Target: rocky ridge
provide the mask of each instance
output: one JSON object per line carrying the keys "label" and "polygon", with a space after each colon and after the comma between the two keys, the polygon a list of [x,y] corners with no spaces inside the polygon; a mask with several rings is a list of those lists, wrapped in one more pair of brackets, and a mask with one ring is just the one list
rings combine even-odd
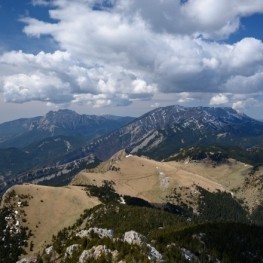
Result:
{"label": "rocky ridge", "polygon": [[0,124],[0,148],[15,147],[23,147],[42,140],[49,137],[66,136],[82,137],[88,140],[98,137],[121,127],[134,119],[131,117],[107,116],[102,116],[79,114],[73,111],[64,109],[65,110],[51,111],[44,116],[42,116],[31,118],[14,120]]}
{"label": "rocky ridge", "polygon": [[119,129],[99,138],[72,154],[71,158],[79,158],[94,153],[99,159],[104,160],[109,158],[115,153],[122,149],[125,149],[130,152],[136,154],[143,154],[158,159],[166,158],[180,150],[181,148],[199,145],[209,145],[214,144],[242,146],[246,148],[256,144],[262,144],[263,128],[263,123],[253,119],[230,108],[192,107],[188,108],[176,105],[156,109],[145,114]]}
{"label": "rocky ridge", "polygon": [[[83,250],[83,246],[79,243],[68,245],[65,249],[64,255],[59,253],[54,246],[47,247],[44,252],[42,256],[43,258],[47,258],[51,261],[57,261],[61,259],[65,261],[75,259],[77,263],[85,263],[89,260],[96,260],[101,259],[104,257],[111,258],[111,262],[122,263],[127,262],[123,259],[120,259],[118,250],[113,250],[107,247],[107,245],[95,245],[88,249]],[[144,252],[150,262],[162,262],[162,256],[148,241],[146,237],[140,234],[133,230],[125,232],[122,238],[115,238],[113,230],[100,228],[90,228],[84,231],[84,229],[74,235],[79,238],[83,241],[90,243],[96,234],[99,239],[109,238],[112,242],[125,243],[129,245],[135,245],[140,248],[145,247],[147,248]],[[17,263],[31,263],[36,262],[36,259],[25,258],[18,261]],[[76,258],[76,253],[78,255]]]}

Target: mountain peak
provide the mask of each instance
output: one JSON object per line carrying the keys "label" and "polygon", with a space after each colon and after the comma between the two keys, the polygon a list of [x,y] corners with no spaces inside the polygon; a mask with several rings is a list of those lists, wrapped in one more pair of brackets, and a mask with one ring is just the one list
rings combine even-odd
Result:
{"label": "mountain peak", "polygon": [[[159,159],[168,157],[170,153],[174,153],[184,147],[189,147],[199,145],[221,144],[222,145],[235,145],[250,146],[253,142],[253,136],[258,142],[263,134],[263,123],[255,120],[229,107],[185,107],[177,105],[168,106],[157,108],[145,114],[123,127],[93,142],[85,148],[86,153],[92,152],[100,159],[105,160],[118,151],[124,148],[129,152],[142,154]],[[152,156],[153,151],[156,155]]]}
{"label": "mountain peak", "polygon": [[74,117],[79,115],[79,114],[72,110],[66,109],[60,109],[56,111],[50,111],[42,118],[47,118],[47,119],[56,117],[65,116],[74,116]]}

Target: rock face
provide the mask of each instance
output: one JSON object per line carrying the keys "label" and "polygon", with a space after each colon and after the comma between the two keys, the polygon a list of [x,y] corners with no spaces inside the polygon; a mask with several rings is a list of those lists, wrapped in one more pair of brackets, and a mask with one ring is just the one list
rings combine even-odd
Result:
{"label": "rock face", "polygon": [[16,262],[17,263],[36,263],[36,259],[28,259],[24,258],[26,259],[22,259]]}
{"label": "rock face", "polygon": [[126,242],[130,244],[135,244],[140,246],[144,243],[147,243],[147,241],[146,237],[132,230],[133,231],[125,232],[123,239],[125,243]]}
{"label": "rock face", "polygon": [[79,259],[79,263],[85,263],[87,260],[92,259],[97,259],[104,255],[115,254],[116,256],[116,252],[109,249],[104,245],[100,245],[98,246],[94,246],[90,249],[88,250],[84,250],[80,256]]}
{"label": "rock face", "polygon": [[78,236],[82,238],[84,237],[88,237],[89,238],[93,232],[94,233],[96,234],[101,238],[107,237],[112,239],[114,235],[113,230],[111,230],[99,228],[93,227],[95,228],[90,228],[87,230],[82,230],[75,235]]}
{"label": "rock face", "polygon": [[79,247],[80,249],[80,245],[76,244],[74,244],[68,247],[67,248],[65,253],[64,258],[72,258],[74,251],[78,250]]}
{"label": "rock face", "polygon": [[[121,246],[119,242],[127,243],[131,245],[136,245],[142,248],[141,253],[148,257],[151,262],[161,262],[163,258],[161,254],[152,246],[148,242],[146,237],[137,232],[132,230],[124,233],[123,238],[119,238],[115,239],[114,236],[113,230],[94,227],[87,230],[81,230],[80,232],[76,233],[76,237],[83,238],[87,239],[87,243],[91,242],[94,237],[94,233],[97,234],[100,239],[106,238],[110,238],[113,243],[118,242],[118,246],[117,247]],[[54,261],[61,257],[64,260],[73,260],[77,255],[78,263],[84,263],[88,261],[96,260],[104,256],[111,260],[113,262],[124,263],[123,259],[118,258],[121,254],[121,252],[117,250],[111,250],[108,246],[104,245],[98,245],[91,248],[82,250],[82,246],[79,244],[73,244],[67,247],[66,247],[64,255],[60,255],[54,250],[53,246],[46,248],[44,254],[50,258]],[[31,261],[22,261],[18,263],[31,263]]]}
{"label": "rock face", "polygon": [[149,259],[155,261],[153,262],[158,262],[162,261],[163,257],[162,257],[161,253],[158,252],[155,248],[148,244],[147,245],[148,251],[148,255]]}
{"label": "rock face", "polygon": [[51,247],[47,247],[45,250],[45,252],[48,256],[49,255],[53,252],[53,246],[49,246]]}
{"label": "rock face", "polygon": [[53,261],[55,262],[60,256],[55,250],[53,246],[51,246],[45,249],[45,254],[49,256],[52,263]]}
{"label": "rock face", "polygon": [[147,242],[147,238],[139,233],[136,233],[138,232],[132,230],[132,231],[125,232],[123,239],[123,241],[128,243],[131,244],[137,244],[135,245],[141,246],[144,244],[148,245],[147,246],[148,252],[148,258],[153,261],[156,262],[160,262],[162,259],[163,258],[161,254],[152,246]]}

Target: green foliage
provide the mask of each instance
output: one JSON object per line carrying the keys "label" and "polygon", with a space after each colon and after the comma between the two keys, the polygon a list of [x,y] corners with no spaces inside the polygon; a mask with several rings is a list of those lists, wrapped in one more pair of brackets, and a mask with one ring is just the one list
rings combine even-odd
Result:
{"label": "green foliage", "polygon": [[202,160],[207,159],[211,161],[216,164],[224,163],[229,157],[227,152],[222,152],[220,148],[210,146],[212,147],[193,147],[186,149],[182,150],[174,157],[169,160],[174,160],[178,161],[183,160],[187,158],[189,158],[192,160],[198,160],[198,161]]}
{"label": "green foliage", "polygon": [[121,236],[124,232],[132,230],[136,231],[142,234],[147,236],[149,232],[157,228],[162,228],[175,225],[187,224],[184,218],[175,215],[158,209],[145,207],[123,205],[119,204],[109,203],[109,204],[97,206],[94,209],[88,210],[85,216],[89,218],[92,217],[92,219],[87,222],[87,228],[92,227],[99,227],[104,228],[113,229],[117,235]]}
{"label": "green foliage", "polygon": [[104,182],[103,180],[103,184],[102,186],[90,185],[86,186],[86,191],[88,195],[94,196],[98,197],[99,200],[104,203],[111,202],[115,201],[116,203],[119,199],[119,194],[116,193],[113,187],[114,182],[105,180]]}
{"label": "green foliage", "polygon": [[189,148],[185,148],[178,152],[174,151],[173,154],[177,154],[173,157],[166,160],[171,160],[180,161],[189,158],[193,160],[202,160],[207,158],[214,162],[215,164],[219,164],[225,162],[227,158],[232,158],[237,160],[254,166],[258,166],[263,164],[263,149],[259,148],[251,148],[247,149],[236,146],[218,146],[211,145],[209,146],[197,146]]}
{"label": "green foliage", "polygon": [[198,189],[200,193],[199,206],[200,219],[207,221],[223,221],[244,222],[248,222],[247,213],[237,200],[232,197],[230,193],[222,192],[219,191],[215,193],[212,193],[204,189],[199,187]]}
{"label": "green foliage", "polygon": [[134,206],[149,207],[153,207],[153,205],[146,201],[140,198],[136,197],[135,197],[124,195],[123,197],[125,201],[126,204],[129,205]]}
{"label": "green foliage", "polygon": [[[65,263],[77,262],[79,257],[83,250],[90,250],[93,246],[104,245],[112,251],[118,250],[117,262],[124,259],[127,262],[150,262],[147,257],[147,247],[143,246],[131,245],[121,240],[122,235],[127,231],[133,230],[146,236],[151,243],[164,257],[163,263],[184,262],[189,262],[184,251],[187,250],[193,258],[189,261],[194,263],[196,258],[200,262],[218,262],[245,263],[260,262],[263,257],[262,239],[263,233],[263,227],[238,223],[228,223],[224,222],[212,223],[189,223],[184,219],[174,214],[153,208],[123,205],[116,203],[106,203],[85,211],[78,225],[86,221],[86,228],[95,227],[113,229],[117,239],[101,238],[94,233],[88,238],[83,238],[77,237],[74,233],[77,225],[69,229],[65,229],[58,234],[53,240],[53,245],[57,252],[64,256],[66,247],[75,244],[79,244],[81,248],[74,253],[72,258],[65,260]],[[86,262],[112,262],[112,258],[105,255],[96,260],[92,258]]]}
{"label": "green foliage", "polygon": [[146,207],[153,207],[153,205],[146,201],[140,198],[126,195],[122,196],[115,192],[114,186],[114,182],[110,181],[104,180],[102,186],[92,185],[87,185],[86,188],[86,193],[90,196],[96,196],[103,203],[116,202],[120,202],[121,197],[122,197],[127,205],[130,205]]}
{"label": "green foliage", "polygon": [[[77,262],[79,257],[83,250],[89,250],[94,246],[103,245],[112,251],[118,250],[117,262],[124,259],[127,262],[150,262],[147,256],[147,247],[143,246],[131,245],[122,241],[121,237],[127,231],[133,230],[146,236],[148,240],[164,257],[163,263],[172,263],[189,262],[187,255],[191,257],[190,262],[222,262],[245,263],[260,262],[263,257],[262,239],[263,231],[263,227],[241,223],[221,222],[210,223],[208,222],[188,222],[182,217],[154,208],[138,206],[130,206],[117,203],[108,202],[85,211],[76,225],[71,228],[62,230],[57,236],[53,238],[53,245],[56,251],[63,255],[66,249],[69,245],[76,244],[80,244],[80,249],[76,251],[72,258],[66,259],[65,263]],[[223,207],[231,214],[226,220],[235,220],[239,221],[246,220],[243,213],[234,202],[235,200],[230,196],[220,192],[210,195],[205,190],[199,189],[203,196],[202,200],[206,200],[210,204],[214,203],[214,211],[222,206],[218,200],[222,198],[222,202],[227,204]],[[95,232],[88,237],[80,238],[75,235],[75,229],[86,221],[86,229],[93,227],[112,229],[116,238],[112,239],[106,237],[101,239]],[[220,220],[227,215],[217,212],[213,213],[203,210],[200,217],[207,221],[207,216],[213,221]],[[88,260],[87,262],[113,262],[110,256],[103,255],[101,258]],[[112,190],[111,185],[106,184],[108,189]],[[236,212],[230,212],[231,209]],[[239,214],[234,216],[235,213]]]}
{"label": "green foliage", "polygon": [[[159,251],[165,254],[170,258],[172,257],[180,260],[181,255],[178,252],[178,248],[184,247],[199,257],[200,260],[203,256],[204,261],[200,262],[214,262],[218,259],[223,262],[241,263],[250,262],[261,262],[263,255],[262,240],[263,228],[259,227],[236,223],[211,223],[191,226],[182,229],[172,228],[152,232],[151,238],[155,240],[158,245],[157,247]],[[172,262],[182,262],[180,261],[169,261]],[[174,244],[170,250],[171,244]]]}
{"label": "green foliage", "polygon": [[251,221],[255,224],[263,226],[263,204],[260,205],[252,212],[251,217]]}
{"label": "green foliage", "polygon": [[[124,205],[116,203],[106,203],[85,211],[78,223],[73,226],[72,228],[64,229],[58,233],[58,235],[53,237],[53,247],[59,254],[64,255],[66,248],[73,244],[79,244],[80,248],[72,257],[65,260],[64,263],[68,263],[77,262],[82,251],[91,249],[93,246],[104,245],[112,251],[118,250],[117,261],[124,260],[127,262],[150,262],[147,255],[148,248],[145,246],[132,245],[124,242],[120,239],[126,231],[134,230],[147,236],[155,229],[171,226],[176,226],[189,225],[182,218],[170,213],[157,209],[145,207]],[[95,233],[91,233],[89,238],[81,238],[76,236],[74,230],[87,219],[85,230],[91,227],[114,229],[115,237],[120,237],[114,240],[107,237],[101,238]],[[103,256],[101,258],[88,260],[87,262],[112,262],[111,257]]]}
{"label": "green foliage", "polygon": [[163,210],[178,215],[182,216],[186,218],[191,218],[195,217],[193,212],[193,208],[189,206],[182,202],[181,201],[180,205],[175,205],[168,202],[169,203],[164,204],[162,207]]}
{"label": "green foliage", "polygon": [[19,231],[12,231],[10,226],[8,224],[6,218],[8,217],[12,217],[12,213],[8,208],[4,207],[4,208],[0,209],[0,259],[0,263],[7,263],[5,262],[15,263],[18,259],[20,255],[24,253],[23,246],[25,246],[28,238],[28,235],[26,229],[21,227]]}
{"label": "green foliage", "polygon": [[63,249],[67,244],[69,236],[69,233],[65,227],[64,229],[58,232],[57,236],[53,236],[53,247],[56,252],[60,253],[64,250]]}

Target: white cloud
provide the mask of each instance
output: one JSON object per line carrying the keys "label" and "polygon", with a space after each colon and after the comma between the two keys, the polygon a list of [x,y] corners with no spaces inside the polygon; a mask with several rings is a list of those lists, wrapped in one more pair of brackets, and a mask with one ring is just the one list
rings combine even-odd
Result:
{"label": "white cloud", "polygon": [[244,109],[249,108],[253,106],[257,106],[258,105],[258,101],[254,98],[247,98],[243,100],[240,100],[233,102],[232,108],[238,111],[244,111]]}
{"label": "white cloud", "polygon": [[[122,5],[122,12],[131,16],[139,12],[143,19],[150,24],[154,31],[159,32],[165,31],[174,34],[186,34],[194,36],[198,36],[200,35],[206,38],[219,39],[226,38],[240,27],[240,18],[256,13],[263,13],[263,5],[262,1],[256,0],[219,0],[189,0],[182,4],[180,0],[169,0],[161,1],[143,0],[139,1],[135,0],[125,0],[128,4]],[[123,1],[116,1],[122,3]]]}
{"label": "white cloud", "polygon": [[256,93],[262,91],[263,83],[263,71],[258,71],[260,72],[256,72],[254,75],[248,76],[238,75],[230,77],[227,81],[225,87],[226,90],[235,94],[236,93],[242,93],[246,94],[251,93]]}
{"label": "white cloud", "polygon": [[241,69],[244,73],[244,70],[251,72],[255,71],[257,68],[262,66],[263,62],[263,46],[261,41],[253,38],[245,38],[231,47],[231,54],[232,52],[230,59],[231,59],[230,64],[233,68],[237,68],[239,70]]}
{"label": "white cloud", "polygon": [[150,85],[145,81],[137,78],[132,72],[119,67],[109,70],[106,65],[97,67],[81,63],[81,61],[75,61],[68,52],[57,51],[53,53],[47,53],[41,52],[35,55],[31,54],[26,54],[21,51],[4,53],[0,58],[0,68],[5,74],[0,77],[1,89],[6,101],[11,102],[26,102],[32,100],[44,101],[54,103],[86,103],[93,106],[114,105],[129,105],[132,100],[141,99],[148,99],[152,97],[156,89],[154,86]]}
{"label": "white cloud", "polygon": [[220,105],[228,103],[229,101],[228,97],[224,94],[220,93],[221,94],[218,94],[212,97],[209,103],[211,105]]}
{"label": "white cloud", "polygon": [[[246,38],[234,44],[226,44],[215,40],[226,38],[240,27],[240,18],[251,14],[263,12],[263,2],[256,0],[189,0],[182,5],[179,0],[116,0],[107,1],[108,7],[101,5],[106,1],[92,0],[53,0],[49,13],[54,22],[46,22],[30,17],[21,20],[25,23],[24,32],[31,37],[39,37],[46,35],[51,36],[61,50],[51,53],[26,54],[21,51],[6,52],[0,56],[0,88],[7,101],[20,102],[31,100],[39,100],[54,103],[66,103],[87,104],[95,107],[109,105],[128,105],[134,101],[151,99],[155,94],[166,93],[175,93],[179,103],[189,103],[204,96],[210,105],[231,104],[231,94],[259,92],[263,83],[263,42],[253,38]],[[49,1],[33,0],[34,5],[46,5]],[[93,10],[94,4],[102,10]],[[208,38],[214,41],[207,41],[203,38]]]}
{"label": "white cloud", "polygon": [[4,79],[3,90],[3,94],[7,102],[25,102],[34,100],[47,101],[52,101],[57,103],[70,101],[72,96],[69,83],[62,82],[61,79],[51,75],[49,76],[39,73],[37,74],[28,75],[22,74],[18,74],[9,76]]}
{"label": "white cloud", "polygon": [[198,33],[208,38],[226,38],[232,33],[236,31],[240,25],[240,18],[246,16],[256,13],[263,12],[263,5],[262,1],[254,0],[249,1],[245,0],[219,0],[221,1],[213,0],[188,0],[183,7],[183,11],[188,21],[190,21],[190,26]]}
{"label": "white cloud", "polygon": [[192,94],[188,92],[183,92],[178,94],[179,100],[178,98],[178,103],[182,104],[183,103],[187,103],[192,101],[196,99],[195,98],[196,94]]}

